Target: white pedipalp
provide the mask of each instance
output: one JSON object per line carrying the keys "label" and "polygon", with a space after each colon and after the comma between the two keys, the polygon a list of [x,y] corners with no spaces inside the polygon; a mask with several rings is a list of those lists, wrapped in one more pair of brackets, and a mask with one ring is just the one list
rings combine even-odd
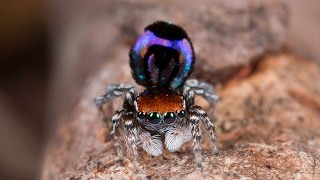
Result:
{"label": "white pedipalp", "polygon": [[157,156],[161,155],[163,151],[163,147],[160,135],[150,136],[152,135],[148,132],[142,131],[140,134],[140,138],[142,145],[143,149],[149,154],[154,155],[152,156]]}
{"label": "white pedipalp", "polygon": [[191,139],[191,131],[189,127],[185,126],[179,126],[175,128],[171,128],[166,132],[165,137],[165,143],[166,147],[169,151],[174,152],[180,149],[181,146],[186,142]]}

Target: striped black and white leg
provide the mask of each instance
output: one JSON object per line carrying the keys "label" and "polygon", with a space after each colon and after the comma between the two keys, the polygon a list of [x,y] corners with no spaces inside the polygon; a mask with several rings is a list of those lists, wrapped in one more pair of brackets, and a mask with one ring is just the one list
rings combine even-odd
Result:
{"label": "striped black and white leg", "polygon": [[188,118],[190,123],[191,128],[191,132],[193,141],[193,150],[195,158],[195,162],[196,162],[198,168],[201,170],[203,169],[202,164],[202,148],[201,143],[202,135],[200,126],[200,122],[201,116],[200,118],[199,114],[192,110],[190,110],[188,114]]}
{"label": "striped black and white leg", "polygon": [[209,132],[211,142],[212,146],[212,151],[214,154],[218,154],[218,149],[216,143],[216,136],[215,127],[207,115],[207,114],[203,109],[202,107],[194,105],[194,94],[199,95],[206,99],[207,100],[213,105],[215,105],[216,101],[218,100],[218,96],[214,94],[214,90],[212,86],[210,84],[196,80],[197,79],[193,79],[191,80],[187,80],[183,89],[186,100],[187,106],[194,110],[197,113],[201,116],[201,119]]}
{"label": "striped black and white leg", "polygon": [[[186,104],[188,115],[188,121],[190,124],[193,141],[193,149],[195,157],[195,160],[199,168],[202,169],[202,165],[201,164],[202,160],[202,156],[201,154],[202,150],[201,143],[202,135],[200,126],[200,122],[202,121],[206,127],[209,132],[209,134],[212,146],[212,151],[216,154],[218,153],[218,149],[216,143],[216,135],[215,128],[213,124],[208,117],[206,112],[199,106],[195,105],[194,96],[195,94],[199,95],[200,91],[196,92],[195,88],[189,87],[185,87],[184,90],[184,96],[186,99]],[[205,85],[207,90],[210,88],[207,85],[207,84],[202,84],[203,89]],[[211,101],[211,103],[215,103],[216,99],[212,98],[210,99],[215,101]]]}
{"label": "striped black and white leg", "polygon": [[132,160],[135,167],[136,169],[138,166],[138,162],[139,156],[138,158],[137,141],[137,136],[138,134],[136,126],[135,128],[134,116],[132,112],[126,112],[123,117],[125,127],[126,137],[125,135],[125,140],[127,148],[127,154],[129,158],[130,156]]}
{"label": "striped black and white leg", "polygon": [[112,129],[110,133],[112,137],[114,142],[114,146],[116,150],[117,155],[119,159],[120,164],[122,165],[123,163],[123,154],[121,144],[121,142],[117,134],[118,134],[118,130],[120,123],[120,121],[124,112],[124,110],[122,109],[120,109],[116,111],[112,117]]}
{"label": "striped black and white leg", "polygon": [[202,107],[195,105],[191,108],[201,117],[201,119],[209,133],[209,136],[212,148],[212,152],[216,155],[218,155],[218,149],[216,141],[216,133],[214,124],[211,121],[207,115],[207,114],[203,109]]}
{"label": "striped black and white leg", "polygon": [[102,96],[95,98],[95,103],[101,112],[102,107],[105,103],[109,102],[115,98],[120,96],[124,96],[124,101],[121,109],[115,112],[112,118],[112,124],[111,135],[114,141],[114,145],[121,164],[123,159],[123,155],[121,147],[121,142],[117,134],[117,130],[120,126],[120,121],[123,120],[125,125],[126,131],[126,142],[129,151],[133,152],[135,159],[134,157],[135,164],[138,156],[136,144],[136,136],[137,132],[134,126],[134,117],[135,111],[134,100],[136,97],[136,93],[135,89],[132,85],[126,84],[114,84],[116,85],[111,85],[106,88],[106,93]]}
{"label": "striped black and white leg", "polygon": [[195,158],[195,162],[196,162],[198,168],[202,169],[202,163],[201,165],[202,159],[202,152],[201,141],[202,137],[200,125],[200,119],[201,119],[198,113],[195,112],[192,108],[194,105],[194,91],[191,89],[187,89],[189,90],[184,92],[184,96],[186,100],[187,116],[187,121],[190,125],[192,138],[193,142],[193,150]]}

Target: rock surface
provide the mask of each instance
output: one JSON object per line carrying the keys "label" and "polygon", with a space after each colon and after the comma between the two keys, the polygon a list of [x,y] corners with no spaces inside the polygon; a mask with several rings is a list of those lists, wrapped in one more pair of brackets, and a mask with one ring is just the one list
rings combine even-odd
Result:
{"label": "rock surface", "polygon": [[[236,179],[243,178],[266,179],[319,179],[320,169],[320,67],[313,63],[287,54],[266,56],[256,66],[247,66],[242,69],[229,81],[218,89],[220,99],[215,111],[217,118],[216,122],[218,137],[218,143],[221,148],[221,156],[217,158],[209,153],[208,141],[204,138],[204,168],[202,172],[196,169],[193,160],[193,153],[188,144],[176,153],[165,152],[161,157],[152,157],[139,149],[141,170],[138,174],[134,172],[132,163],[126,158],[124,166],[120,166],[114,151],[112,142],[109,138],[104,142],[104,134],[109,133],[109,129],[105,128],[93,103],[93,98],[103,93],[104,85],[110,83],[108,77],[113,76],[119,77],[119,83],[130,78],[129,68],[124,66],[117,70],[118,64],[112,63],[107,63],[100,72],[87,81],[87,87],[84,91],[79,102],[69,114],[61,119],[56,132],[49,144],[45,155],[42,175],[42,179],[108,179],[112,178],[171,179]],[[120,106],[120,100],[105,106],[106,113],[110,114]],[[208,109],[208,104],[199,98],[198,103]]]}

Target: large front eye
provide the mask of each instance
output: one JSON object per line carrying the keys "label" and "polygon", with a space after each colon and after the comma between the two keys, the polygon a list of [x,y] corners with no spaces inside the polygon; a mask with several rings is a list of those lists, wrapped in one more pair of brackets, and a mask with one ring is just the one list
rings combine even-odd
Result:
{"label": "large front eye", "polygon": [[167,124],[171,124],[175,122],[176,120],[176,116],[174,112],[167,112],[165,116],[164,117],[164,123]]}
{"label": "large front eye", "polygon": [[161,118],[159,113],[155,112],[150,112],[147,116],[147,118],[150,123],[155,125],[160,123],[161,122]]}

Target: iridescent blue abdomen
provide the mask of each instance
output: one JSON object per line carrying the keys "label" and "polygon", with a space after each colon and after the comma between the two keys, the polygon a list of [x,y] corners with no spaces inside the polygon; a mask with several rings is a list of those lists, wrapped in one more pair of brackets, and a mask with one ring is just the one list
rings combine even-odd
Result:
{"label": "iridescent blue abdomen", "polygon": [[138,84],[147,87],[157,86],[162,88],[177,89],[182,86],[191,72],[193,67],[195,57],[192,44],[186,32],[181,27],[168,23],[162,21],[158,21],[146,27],[144,33],[139,37],[137,41],[131,49],[129,54],[130,60],[130,65],[132,69],[134,78]]}

